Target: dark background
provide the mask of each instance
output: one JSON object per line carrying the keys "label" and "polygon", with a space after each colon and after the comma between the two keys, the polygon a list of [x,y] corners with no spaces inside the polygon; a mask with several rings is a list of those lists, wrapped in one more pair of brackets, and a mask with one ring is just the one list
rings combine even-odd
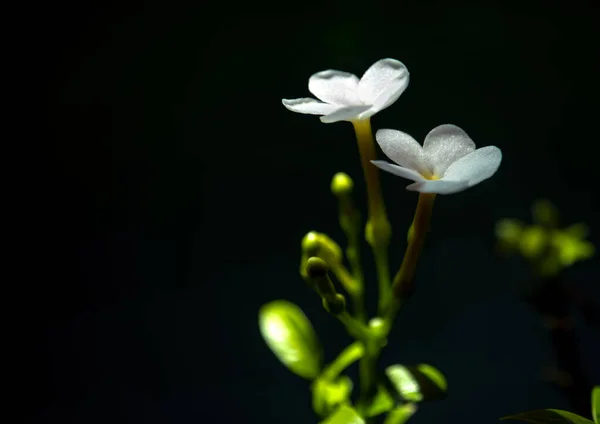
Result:
{"label": "dark background", "polygon": [[[449,122],[464,128],[479,146],[497,145],[505,159],[495,177],[465,192],[437,198],[431,232],[418,272],[417,292],[400,315],[381,364],[427,362],[443,370],[450,383],[450,395],[443,401],[424,405],[410,423],[492,423],[505,414],[545,407],[572,409],[565,395],[541,378],[543,366],[553,364],[554,351],[538,314],[521,300],[530,276],[523,263],[500,258],[494,251],[493,223],[504,216],[529,220],[532,200],[546,196],[558,206],[565,224],[582,221],[592,226],[591,240],[598,246],[597,193],[598,52],[595,2],[432,2],[327,2],[307,13],[296,8],[295,14],[258,13],[245,13],[237,4],[61,3],[35,9],[31,72],[43,99],[44,147],[36,157],[39,172],[29,196],[34,205],[35,261],[27,271],[32,283],[24,289],[29,311],[19,320],[24,329],[20,344],[31,358],[22,369],[23,392],[30,400],[24,412],[33,423],[83,423],[314,422],[307,383],[286,371],[266,348],[257,330],[257,310],[264,302],[283,297],[302,306],[321,337],[328,362],[350,341],[298,276],[300,238],[311,229],[327,232],[342,244],[335,202],[328,189],[331,176],[342,169],[355,178],[358,204],[365,210],[364,186],[352,127],[349,123],[321,124],[317,117],[288,112],[280,99],[310,96],[306,84],[311,73],[330,68],[361,74],[375,61],[387,56],[401,60],[411,72],[410,86],[395,104],[372,118],[373,128],[398,128],[421,140],[432,127]],[[395,236],[390,255],[394,270],[399,266],[417,195],[403,189],[408,182],[387,174],[381,180]],[[594,384],[600,383],[598,328],[587,327],[575,310],[582,365]],[[597,303],[600,297],[598,263],[594,260],[576,265],[564,277]],[[372,259],[365,245],[363,262],[373,281]]]}

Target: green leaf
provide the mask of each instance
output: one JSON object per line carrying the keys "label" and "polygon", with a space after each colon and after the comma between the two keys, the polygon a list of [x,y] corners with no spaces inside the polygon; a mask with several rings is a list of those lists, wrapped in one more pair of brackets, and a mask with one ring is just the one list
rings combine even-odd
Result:
{"label": "green leaf", "polygon": [[442,373],[433,366],[426,364],[420,364],[415,366],[393,365],[385,369],[385,373],[387,377],[387,385],[391,392],[396,394],[405,402],[417,402],[441,399],[445,397],[448,388],[446,380]]}
{"label": "green leaf", "polygon": [[341,405],[336,411],[325,420],[320,423],[322,424],[365,424],[364,420],[351,406],[347,405]]}
{"label": "green leaf", "polygon": [[542,410],[537,410],[525,412],[509,416],[503,417],[499,420],[508,420],[508,419],[528,422],[534,424],[593,424],[592,421],[573,413],[567,411],[552,409],[544,409]]}
{"label": "green leaf", "polygon": [[404,424],[415,413],[417,409],[415,404],[410,403],[401,405],[393,409],[387,416],[383,424]]}
{"label": "green leaf", "polygon": [[389,411],[393,409],[397,405],[393,398],[385,387],[380,385],[374,398],[370,405],[366,408],[365,415],[368,417],[373,417]]}
{"label": "green leaf", "polygon": [[330,380],[322,378],[318,378],[314,381],[312,386],[313,396],[313,408],[316,413],[321,416],[326,416],[338,406],[343,403],[348,402],[353,389],[353,385],[352,381],[349,377],[344,375],[334,380]]}
{"label": "green leaf", "polygon": [[315,379],[319,374],[322,367],[322,351],[313,327],[308,319],[299,307],[292,303],[284,300],[276,300],[262,306],[259,312],[259,325],[262,336],[269,347],[280,361],[292,372],[307,379]]}
{"label": "green leaf", "polygon": [[595,424],[600,424],[600,386],[595,386],[592,391],[592,401],[591,399],[592,407],[592,416],[594,420]]}

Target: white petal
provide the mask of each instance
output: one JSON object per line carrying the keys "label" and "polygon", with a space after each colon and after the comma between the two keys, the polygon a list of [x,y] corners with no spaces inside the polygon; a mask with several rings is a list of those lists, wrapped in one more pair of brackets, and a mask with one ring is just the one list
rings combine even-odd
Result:
{"label": "white petal", "polygon": [[425,167],[423,149],[419,143],[408,134],[396,130],[388,129],[383,129],[376,132],[376,139],[383,152],[392,160],[403,167],[412,169],[418,172],[429,172]]}
{"label": "white petal", "polygon": [[468,187],[475,185],[484,180],[491,177],[497,170],[502,160],[502,154],[499,148],[495,146],[489,146],[480,148],[455,162],[448,168],[444,176],[441,180],[452,181],[462,181],[466,182]]}
{"label": "white petal", "polygon": [[435,175],[442,176],[452,163],[472,152],[475,151],[475,144],[463,130],[455,125],[448,124],[438,126],[429,132],[425,139],[423,148],[427,163]]}
{"label": "white petal", "polygon": [[374,165],[383,170],[398,176],[419,182],[420,181],[427,181],[419,173],[411,169],[403,167],[384,161],[377,160],[375,161],[371,161]]}
{"label": "white petal", "polygon": [[426,193],[449,194],[454,193],[465,190],[468,186],[468,183],[463,181],[455,181],[433,180],[427,180],[422,182],[416,182],[408,186],[407,185],[407,190],[413,191],[417,191],[422,193]]}
{"label": "white petal", "polygon": [[359,119],[360,114],[364,112],[369,109],[369,106],[351,106],[349,107],[339,107],[331,113],[327,115],[320,118],[321,121],[325,123],[331,123],[341,121],[350,121]]}
{"label": "white petal", "polygon": [[294,112],[306,114],[325,115],[331,113],[337,109],[338,107],[325,103],[323,103],[315,99],[309,98],[300,98],[296,99],[282,99],[283,105],[288,109]]}
{"label": "white petal", "polygon": [[363,75],[358,85],[358,93],[361,100],[366,104],[370,104],[374,106],[375,112],[379,111],[389,106],[396,101],[409,84],[409,73],[406,67],[399,61],[390,58],[380,60],[371,66]]}
{"label": "white petal", "polygon": [[315,74],[310,77],[308,87],[310,92],[323,101],[338,106],[363,105],[358,96],[358,79],[355,75],[345,72],[333,70],[326,70]]}

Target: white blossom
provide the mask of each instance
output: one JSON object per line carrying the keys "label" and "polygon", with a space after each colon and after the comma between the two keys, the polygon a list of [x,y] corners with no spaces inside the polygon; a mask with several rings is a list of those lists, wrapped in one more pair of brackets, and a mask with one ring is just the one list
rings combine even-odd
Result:
{"label": "white blossom", "polygon": [[360,79],[355,74],[334,70],[327,70],[314,74],[309,79],[308,90],[320,100],[312,98],[282,99],[283,105],[288,109],[295,112],[307,114],[321,115],[321,122],[328,123],[343,121],[350,121],[367,119],[394,103],[408,86],[409,78],[409,72],[402,62],[389,58],[379,60],[368,69]]}
{"label": "white blossom", "polygon": [[497,171],[503,155],[498,147],[490,146],[476,149],[475,144],[463,130],[456,126],[448,124],[436,127],[426,136],[423,147],[409,135],[400,131],[388,129],[379,130],[376,134],[376,140],[383,151],[395,164],[384,161],[370,161],[381,169],[416,182],[405,187],[409,190],[427,193],[447,194],[459,192],[473,186],[490,177]]}

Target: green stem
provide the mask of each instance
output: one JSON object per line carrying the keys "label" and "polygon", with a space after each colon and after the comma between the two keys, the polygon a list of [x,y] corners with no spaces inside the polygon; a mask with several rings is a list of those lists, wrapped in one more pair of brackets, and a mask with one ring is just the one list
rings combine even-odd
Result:
{"label": "green stem", "polygon": [[352,274],[356,283],[357,291],[351,295],[352,298],[354,314],[359,321],[363,323],[367,323],[367,314],[364,302],[364,279],[359,257],[359,246],[358,231],[350,231],[347,233],[348,247],[346,250],[346,255],[350,264]]}
{"label": "green stem", "polygon": [[371,337],[368,327],[353,317],[347,312],[343,312],[335,316],[345,326],[349,334],[359,341],[366,343]]}
{"label": "green stem", "polygon": [[371,128],[370,120],[352,121],[355,131],[364,175],[367,188],[368,206],[368,217],[365,232],[366,240],[372,247],[377,270],[379,291],[378,312],[381,316],[389,299],[389,292],[390,282],[388,262],[388,248],[391,237],[391,226],[388,220],[379,180],[379,169],[370,162],[377,159],[375,145]]}
{"label": "green stem", "polygon": [[411,296],[414,290],[414,277],[418,261],[430,223],[433,206],[436,194],[427,193],[420,193],[419,198],[412,225],[413,229],[404,257],[402,264],[392,283],[392,303],[386,315],[386,324],[389,332],[393,319],[402,302]]}
{"label": "green stem", "polygon": [[[364,417],[366,410],[370,404],[376,393],[376,367],[381,349],[378,345],[371,340],[370,340],[365,343],[365,354],[363,358],[359,363],[360,394],[358,399],[357,406],[360,414]],[[368,418],[366,422],[370,422]]]}
{"label": "green stem", "polygon": [[[388,263],[388,248],[391,237],[391,226],[388,220],[379,180],[379,170],[370,162],[377,159],[375,145],[371,128],[370,119],[352,121],[355,131],[367,190],[368,204],[368,217],[365,229],[365,236],[368,243],[372,247],[377,270],[379,291],[378,304],[378,312],[381,316],[388,302],[390,290],[390,281]],[[360,393],[359,405],[363,412],[371,401],[376,391],[376,366],[381,347],[368,341],[365,346],[365,355],[359,364]],[[368,419],[368,423],[373,421]]]}
{"label": "green stem", "polygon": [[325,367],[320,377],[327,380],[333,380],[339,376],[343,371],[355,362],[363,357],[365,351],[363,342],[356,341],[344,349],[333,362]]}

